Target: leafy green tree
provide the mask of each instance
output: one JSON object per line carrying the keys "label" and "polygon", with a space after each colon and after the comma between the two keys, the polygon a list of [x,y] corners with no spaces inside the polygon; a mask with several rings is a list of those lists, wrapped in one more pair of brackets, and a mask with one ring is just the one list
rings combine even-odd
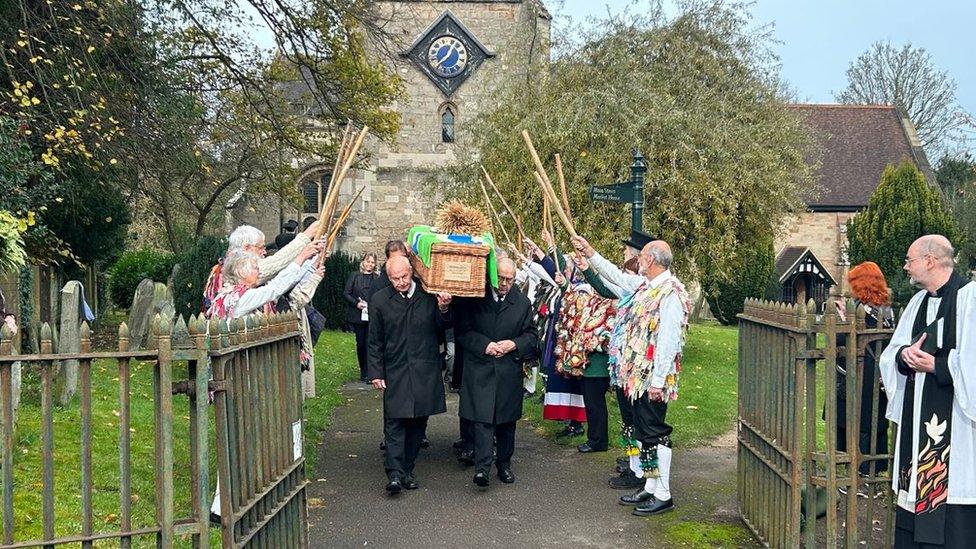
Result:
{"label": "leafy green tree", "polygon": [[497,106],[478,118],[462,136],[460,160],[436,183],[473,204],[481,204],[478,164],[484,165],[528,230],[534,233],[541,227],[542,194],[532,176],[532,162],[519,132],[528,130],[554,181],[553,155],[560,152],[565,171],[571,210],[577,230],[599,248],[614,255],[630,224],[630,209],[614,203],[592,203],[587,194],[588,185],[626,180],[633,147],[642,150],[648,168],[645,192],[644,229],[671,243],[679,269],[690,278],[707,275],[720,280],[730,275],[738,264],[737,251],[742,241],[770,237],[789,212],[803,209],[802,194],[811,190],[816,154],[805,122],[787,107],[776,71],[769,33],[749,27],[749,13],[738,3],[692,4],[674,18],[656,10],[596,24],[579,44],[563,45],[546,78],[518,82],[498,93]]}
{"label": "leafy green tree", "polygon": [[936,173],[937,180],[950,206],[953,216],[960,227],[964,240],[960,246],[960,265],[971,270],[976,269],[976,163],[968,153],[958,158],[946,156],[939,161]]}
{"label": "leafy green tree", "polygon": [[180,267],[173,280],[174,305],[177,313],[185,318],[202,312],[204,286],[213,267],[217,263],[227,250],[227,239],[204,235],[177,257]]}
{"label": "leafy green tree", "polygon": [[775,268],[775,256],[772,239],[768,238],[744,244],[739,251],[739,264],[726,280],[706,280],[703,285],[707,294],[707,301],[712,315],[720,322],[726,325],[737,324],[738,320],[737,315],[742,312],[745,300],[749,298],[763,298]]}
{"label": "leafy green tree", "polygon": [[954,243],[959,243],[960,232],[938,190],[929,185],[922,173],[908,160],[897,166],[890,165],[885,168],[878,187],[871,197],[867,208],[850,219],[847,224],[850,262],[855,264],[871,260],[879,265],[893,291],[893,299],[898,304],[905,304],[914,291],[910,286],[903,268],[904,258],[911,243],[921,236],[928,234],[942,234]]}

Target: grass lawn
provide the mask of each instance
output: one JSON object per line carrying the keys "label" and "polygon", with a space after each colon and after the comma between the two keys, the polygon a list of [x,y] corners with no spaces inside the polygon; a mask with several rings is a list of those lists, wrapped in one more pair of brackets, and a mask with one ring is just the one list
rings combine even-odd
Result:
{"label": "grass lawn", "polygon": [[[119,529],[119,416],[118,371],[115,361],[95,361],[92,371],[93,393],[92,425],[94,530],[107,532]],[[14,464],[14,540],[41,538],[42,533],[42,479],[40,381],[35,366],[25,370],[23,399],[18,418]],[[155,525],[154,436],[152,388],[152,363],[131,364],[131,403],[132,523],[135,528]],[[338,390],[342,383],[358,377],[353,335],[337,332],[324,332],[317,347],[317,397],[305,402],[304,442],[308,476],[313,474],[318,456],[316,448],[331,419],[333,408],[341,402]],[[54,409],[55,485],[56,536],[78,534],[81,530],[80,461],[80,411],[77,397],[70,406]],[[174,488],[177,519],[187,517],[190,509],[189,428],[188,398],[174,395]],[[174,379],[186,378],[185,365],[177,363],[174,367]],[[211,479],[215,478],[215,452],[211,427]],[[137,540],[137,546],[152,545],[152,539]]]}
{"label": "grass lawn", "polygon": [[[713,323],[701,323],[690,326],[683,354],[679,399],[669,404],[667,421],[675,427],[674,436],[675,444],[684,447],[701,444],[733,428],[737,412],[737,387],[738,333],[736,327],[726,327]],[[561,422],[542,420],[543,408],[537,397],[526,400],[525,414],[544,435],[552,437],[565,426]],[[615,398],[612,394],[608,397],[610,444],[614,447],[619,447],[618,437],[621,427],[620,417]],[[559,439],[561,444],[576,445],[586,441],[583,435],[569,439]]]}

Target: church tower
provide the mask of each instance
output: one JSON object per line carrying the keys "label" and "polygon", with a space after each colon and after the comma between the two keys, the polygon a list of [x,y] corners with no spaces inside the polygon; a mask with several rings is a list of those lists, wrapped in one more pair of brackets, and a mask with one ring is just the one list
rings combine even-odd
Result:
{"label": "church tower", "polygon": [[[433,222],[433,213],[442,198],[426,184],[432,172],[453,162],[458,144],[469,138],[468,125],[479,113],[494,106],[496,89],[515,79],[540,78],[550,55],[550,15],[539,0],[418,1],[414,0],[376,1],[377,16],[392,41],[395,58],[375,52],[378,62],[383,62],[401,79],[406,92],[402,100],[389,106],[401,115],[399,134],[391,145],[370,137],[364,145],[371,158],[369,169],[351,171],[341,188],[340,205],[348,202],[361,185],[367,187],[337,242],[338,249],[357,254],[366,251],[381,252],[387,239],[404,237],[409,226]],[[279,232],[279,222],[289,218],[301,220],[316,216],[319,191],[324,195],[333,165],[308,163],[298,184],[306,197],[304,211],[278,205],[234,207],[233,224],[252,223],[271,237]]]}
{"label": "church tower", "polygon": [[494,90],[515,78],[535,78],[541,76],[528,71],[546,66],[538,60],[549,60],[550,16],[538,0],[457,1],[400,1],[378,1],[379,15],[387,21],[386,28],[396,42],[401,55],[392,68],[402,80],[406,90],[405,99],[390,107],[401,114],[401,127],[395,143],[390,145],[372,142],[372,171],[358,170],[342,191],[343,196],[349,196],[365,183],[364,200],[348,223],[338,247],[349,252],[381,251],[386,240],[403,237],[411,225],[433,222],[433,211],[441,200],[425,183],[431,171],[453,162],[457,144],[470,137],[466,133],[469,122],[481,112],[494,106]]}

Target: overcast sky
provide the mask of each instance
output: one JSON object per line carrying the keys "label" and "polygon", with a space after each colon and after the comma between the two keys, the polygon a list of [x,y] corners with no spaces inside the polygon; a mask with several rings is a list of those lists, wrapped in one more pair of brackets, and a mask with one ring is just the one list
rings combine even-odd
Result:
{"label": "overcast sky", "polygon": [[[972,37],[976,20],[976,0],[936,0],[929,2],[896,0],[756,0],[752,8],[753,20],[756,25],[772,23],[777,43],[773,47],[782,60],[781,76],[797,91],[799,99],[811,102],[834,102],[833,95],[846,86],[846,68],[876,40],[890,40],[896,47],[908,42],[929,52],[938,68],[947,71],[957,84],[957,100],[964,109],[976,114],[976,73],[973,69],[972,52]],[[619,13],[634,2],[630,0],[564,0],[561,8],[554,2],[550,2],[554,10],[578,21],[585,21],[587,17],[605,17],[607,13]],[[636,6],[648,5],[637,1]]]}

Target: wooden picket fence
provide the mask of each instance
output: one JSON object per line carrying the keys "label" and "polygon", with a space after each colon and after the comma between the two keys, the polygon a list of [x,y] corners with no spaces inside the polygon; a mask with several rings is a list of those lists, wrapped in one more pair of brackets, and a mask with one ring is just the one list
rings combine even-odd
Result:
{"label": "wooden picket fence", "polygon": [[[778,302],[748,300],[739,321],[738,497],[741,516],[753,532],[769,547],[825,547],[892,546],[894,534],[894,512],[889,473],[877,473],[879,463],[888,462],[887,472],[891,470],[890,435],[888,448],[874,448],[878,418],[886,412],[879,405],[878,390],[872,391],[870,452],[861,453],[858,442],[862,383],[871,383],[879,389],[879,370],[875,368],[874,379],[862,380],[864,357],[869,348],[878,357],[893,330],[867,328],[864,309],[848,301],[844,321],[830,304],[823,315],[818,315],[814,303],[791,305]],[[838,379],[838,358],[848,365],[840,389],[846,393],[846,447],[849,451],[837,449]],[[867,463],[868,474],[858,474],[861,463]],[[858,497],[858,489],[869,497]]]}
{"label": "wooden picket fence", "polygon": [[[297,314],[290,312],[268,316],[258,315],[229,322],[194,317],[188,322],[155,317],[147,350],[130,351],[127,325],[119,326],[117,351],[92,352],[89,326],[82,324],[80,353],[54,353],[57,334],[47,323],[41,328],[39,354],[15,355],[7,329],[0,333],[0,429],[2,464],[2,548],[45,547],[68,544],[90,547],[96,542],[116,539],[122,548],[153,539],[158,547],[172,547],[177,539],[188,537],[193,548],[210,546],[209,513],[213,487],[209,478],[209,394],[215,395],[215,415],[217,467],[222,507],[221,534],[222,547],[307,547],[307,531],[304,460],[301,449],[302,399],[298,357],[300,330]],[[20,539],[14,528],[14,502],[16,492],[37,490],[13,474],[17,456],[12,408],[11,366],[19,361],[25,371],[37,371],[41,383],[42,533],[41,539]],[[118,375],[118,437],[119,493],[118,524],[112,530],[96,531],[93,516],[92,411],[92,361],[111,365],[109,372]],[[59,360],[79,360],[80,470],[79,494],[81,506],[80,531],[55,536],[55,526],[74,523],[79,518],[55,515],[55,467],[53,382]],[[155,526],[133,528],[131,408],[134,396],[131,386],[132,366],[137,360],[152,363],[154,420]],[[178,487],[190,492],[190,510],[187,516],[175,517],[174,494],[173,394],[188,396],[190,485]],[[185,363],[186,379],[173,380],[174,364]]]}

